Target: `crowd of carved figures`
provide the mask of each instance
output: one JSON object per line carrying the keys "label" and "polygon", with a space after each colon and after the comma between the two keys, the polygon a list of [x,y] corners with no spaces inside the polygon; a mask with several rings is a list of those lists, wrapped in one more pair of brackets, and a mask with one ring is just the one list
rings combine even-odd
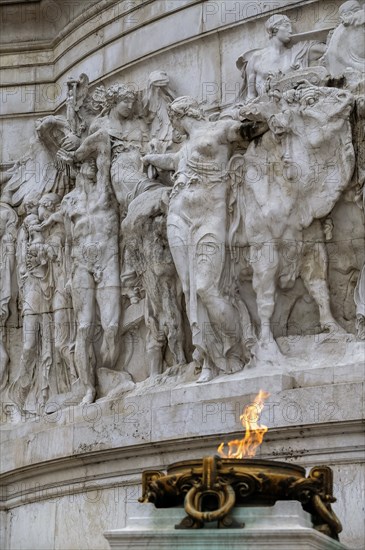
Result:
{"label": "crowd of carved figures", "polygon": [[[189,363],[195,362],[198,382],[207,382],[218,375],[239,372],[247,365],[284,362],[286,349],[278,344],[275,320],[286,326],[300,292],[289,294],[301,282],[302,295],[308,294],[319,319],[315,331],[332,332],[356,340],[365,340],[365,273],[363,249],[364,221],[365,11],[358,1],[348,1],[339,8],[339,24],[326,38],[317,30],[304,40],[293,33],[289,18],[278,13],[266,21],[268,47],[244,53],[236,62],[243,78],[242,94],[233,105],[224,105],[216,112],[204,111],[196,99],[172,91],[166,72],[152,72],[145,87],[139,91],[120,83],[92,88],[86,75],[68,82],[65,116],[47,116],[37,121],[29,153],[13,166],[2,189],[0,209],[1,267],[1,383],[11,401],[23,412],[58,395],[77,395],[80,403],[90,403],[98,398],[98,371],[101,367],[121,372],[125,366],[123,327],[134,308],[143,307],[143,344],[148,367],[145,377],[158,377],[170,365],[182,369]],[[10,360],[10,340],[7,329],[12,302],[18,306],[23,345],[18,360]],[[336,227],[339,210],[358,213],[357,241],[350,226]],[[339,232],[338,269],[329,262],[329,246]],[[121,383],[120,392],[133,387],[133,368]],[[299,324],[291,332],[308,334],[311,330]],[[343,299],[332,300],[340,291],[334,287],[341,280]]]}

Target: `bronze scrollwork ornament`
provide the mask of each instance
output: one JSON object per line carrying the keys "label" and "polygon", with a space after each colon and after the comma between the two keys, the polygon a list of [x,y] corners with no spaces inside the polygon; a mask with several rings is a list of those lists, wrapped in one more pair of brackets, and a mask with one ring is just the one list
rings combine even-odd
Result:
{"label": "bronze scrollwork ornament", "polygon": [[143,472],[141,503],[153,503],[156,508],[167,508],[183,506],[187,515],[175,529],[196,529],[203,528],[205,523],[216,522],[216,528],[244,528],[244,524],[237,521],[232,515],[233,508],[240,506],[272,506],[278,501],[296,500],[302,504],[303,509],[311,515],[314,529],[336,540],[342,529],[342,525],[330,505],[336,501],[333,495],[333,476],[331,468],[324,466],[318,466],[311,469],[307,478],[304,467],[283,462],[255,459],[223,459],[215,455],[205,457],[201,460],[191,460],[175,463],[168,467],[166,472],[152,470]]}

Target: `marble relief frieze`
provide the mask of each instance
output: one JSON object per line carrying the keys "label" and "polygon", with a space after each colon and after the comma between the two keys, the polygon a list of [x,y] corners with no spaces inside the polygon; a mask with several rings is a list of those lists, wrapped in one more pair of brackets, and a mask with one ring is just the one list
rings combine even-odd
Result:
{"label": "marble relief frieze", "polygon": [[[267,45],[244,52],[235,62],[243,81],[236,100],[210,111],[197,99],[174,88],[174,75],[161,70],[146,74],[145,85],[137,88],[122,81],[106,86],[92,86],[86,73],[68,81],[64,113],[37,119],[28,153],[17,161],[5,177],[0,204],[1,299],[0,382],[7,399],[22,417],[42,414],[53,402],[65,407],[68,402],[89,404],[99,399],[116,398],[128,392],[185,382],[203,384],[221,376],[261,369],[278,369],[286,373],[321,355],[321,343],[332,341],[331,364],[342,354],[344,345],[357,347],[365,336],[364,200],[365,10],[359,2],[351,0],[339,7],[339,25],[329,33],[316,31],[293,35],[293,22],[285,15],[275,14],[266,21]],[[17,347],[9,336],[11,317],[18,316]]]}

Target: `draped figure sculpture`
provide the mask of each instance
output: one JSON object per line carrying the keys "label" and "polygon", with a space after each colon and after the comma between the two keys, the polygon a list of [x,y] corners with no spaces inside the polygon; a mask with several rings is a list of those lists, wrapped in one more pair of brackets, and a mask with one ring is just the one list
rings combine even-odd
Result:
{"label": "draped figure sculpture", "polygon": [[69,244],[66,240],[66,234],[63,217],[60,210],[61,197],[53,192],[42,196],[39,203],[38,214],[40,222],[39,230],[47,243],[49,260],[49,280],[53,290],[52,303],[53,325],[53,339],[57,364],[53,377],[56,384],[55,392],[60,393],[66,391],[77,378],[74,363],[74,322],[72,306],[71,290],[69,284],[69,279],[71,275],[71,261]]}
{"label": "draped figure sculpture", "polygon": [[9,308],[10,302],[15,293],[13,278],[15,267],[16,229],[18,218],[16,212],[6,203],[0,203],[0,278],[1,282],[0,295],[0,388],[3,389],[7,383],[8,379],[9,362],[10,362],[8,351],[6,347],[6,323],[9,317]]}
{"label": "draped figure sculpture", "polygon": [[[167,348],[172,356],[173,365],[184,365],[186,361],[185,347],[187,336],[184,331],[182,293],[181,286],[167,240],[166,222],[168,198],[172,183],[168,176],[163,182],[152,165],[147,165],[148,180],[135,191],[133,200],[129,203],[127,214],[121,226],[123,249],[121,277],[122,283],[122,293],[130,298],[132,304],[140,299],[140,291],[144,292],[144,316],[147,329],[146,340],[146,354],[149,365],[149,373],[151,377],[162,374]],[[163,153],[172,142],[173,130],[168,114],[168,104],[174,99],[168,87],[169,79],[164,71],[152,72],[149,78],[149,86],[142,103],[146,120],[149,122],[149,134],[148,151]]]}
{"label": "draped figure sculpture", "polygon": [[175,100],[169,107],[171,121],[177,130],[189,136],[178,153],[152,154],[144,156],[144,163],[175,172],[175,184],[171,194],[167,222],[168,241],[183,289],[195,349],[194,358],[203,365],[199,382],[209,381],[220,372],[233,373],[241,370],[251,357],[249,349],[253,342],[253,335],[250,329],[250,318],[244,304],[237,305],[227,289],[223,288],[222,281],[224,266],[228,257],[226,253],[227,217],[227,206],[230,182],[228,164],[234,149],[247,144],[241,134],[241,124],[230,119],[211,122],[206,119],[196,100],[186,95]]}
{"label": "draped figure sculpture", "polygon": [[100,90],[100,105],[102,109],[100,114],[90,126],[89,134],[75,154],[75,158],[80,161],[89,157],[95,147],[108,147],[110,152],[108,161],[109,163],[111,184],[118,203],[121,218],[125,218],[130,201],[141,192],[155,183],[148,179],[147,175],[143,173],[143,165],[141,159],[142,151],[147,150],[148,136],[148,130],[145,121],[135,114],[137,96],[134,91],[125,86],[116,84],[105,90]]}

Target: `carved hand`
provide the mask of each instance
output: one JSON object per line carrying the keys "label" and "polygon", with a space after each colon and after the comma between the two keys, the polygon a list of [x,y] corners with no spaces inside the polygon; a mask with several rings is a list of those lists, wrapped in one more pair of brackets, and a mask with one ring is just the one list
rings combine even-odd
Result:
{"label": "carved hand", "polygon": [[51,217],[43,221],[40,225],[35,227],[36,232],[37,231],[41,231],[47,227],[52,224],[52,222]]}
{"label": "carved hand", "polygon": [[44,226],[43,223],[41,224],[32,225],[31,229],[33,230],[31,231],[41,232]]}
{"label": "carved hand", "polygon": [[239,116],[240,120],[242,120],[249,119],[247,120],[255,119],[259,113],[259,110],[258,110],[256,98],[249,101],[239,109]]}
{"label": "carved hand", "polygon": [[148,154],[142,157],[143,164],[147,166],[152,164],[153,165],[156,159],[156,155],[154,154]]}
{"label": "carved hand", "polygon": [[61,143],[62,150],[63,149],[67,151],[73,151],[77,149],[80,146],[81,142],[80,138],[74,134],[70,133],[65,136]]}
{"label": "carved hand", "polygon": [[36,267],[41,264],[40,263],[38,260],[38,258],[32,255],[33,256],[27,256],[26,261],[26,265],[27,269],[31,270],[32,268]]}
{"label": "carved hand", "polygon": [[60,149],[57,153],[57,158],[60,160],[65,162],[69,164],[73,164],[74,162],[74,154],[64,149]]}

